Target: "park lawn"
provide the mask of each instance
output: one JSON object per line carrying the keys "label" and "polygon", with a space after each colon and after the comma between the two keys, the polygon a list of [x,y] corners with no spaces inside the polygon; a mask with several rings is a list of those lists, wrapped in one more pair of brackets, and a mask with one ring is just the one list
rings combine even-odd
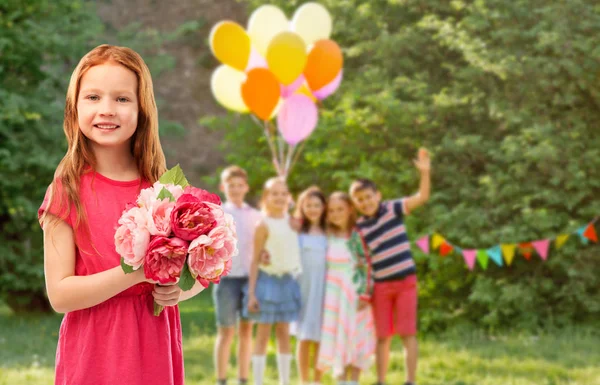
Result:
{"label": "park lawn", "polygon": [[[421,355],[419,369],[419,385],[600,385],[600,330],[589,328],[569,330],[553,334],[543,333],[536,335],[508,332],[494,336],[478,331],[450,331],[442,334],[421,336]],[[57,335],[61,316],[43,316],[15,317],[5,306],[0,304],[0,385],[44,385],[53,383],[53,369]],[[181,305],[187,385],[214,385],[213,376],[212,350],[215,334],[213,307],[208,291]],[[403,357],[400,343],[396,341],[393,348],[392,364],[388,381],[390,385],[403,384]],[[278,384],[275,366],[274,347],[271,345],[265,385]],[[373,368],[362,379],[361,384],[372,384],[375,380]],[[232,368],[230,377],[235,379],[235,372]],[[334,384],[328,377],[324,384]]]}

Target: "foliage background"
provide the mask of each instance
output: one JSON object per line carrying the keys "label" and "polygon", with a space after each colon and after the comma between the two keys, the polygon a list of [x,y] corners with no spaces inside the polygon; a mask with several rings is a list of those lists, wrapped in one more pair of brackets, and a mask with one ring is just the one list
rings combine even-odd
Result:
{"label": "foliage background", "polygon": [[[408,222],[411,238],[438,230],[452,242],[466,248],[483,248],[502,242],[515,242],[544,238],[576,229],[600,213],[600,134],[600,5],[591,0],[469,1],[421,0],[322,1],[334,16],[334,38],[345,53],[344,81],[340,90],[323,104],[319,127],[310,138],[289,182],[295,192],[315,183],[327,191],[346,190],[353,177],[364,176],[377,180],[385,197],[393,198],[414,192],[419,180],[411,162],[419,146],[426,146],[434,153],[433,196],[427,207],[416,212]],[[207,38],[204,23],[194,19],[164,33],[135,24],[111,29],[98,18],[93,4],[79,0],[29,1],[0,3],[0,273],[0,295],[15,309],[44,308],[41,234],[35,214],[65,148],[61,130],[64,96],[70,73],[82,55],[100,42],[118,43],[139,50],[147,60],[155,77],[173,71],[176,59],[164,52],[163,45],[197,46]],[[600,314],[600,268],[598,247],[581,247],[574,237],[561,252],[552,250],[548,261],[518,259],[510,269],[491,266],[486,272],[469,273],[458,254],[444,259],[415,252],[420,272],[421,327],[425,330],[439,330],[450,326],[475,324],[488,328],[535,328],[594,322]],[[247,116],[224,114],[195,117],[224,137],[221,148],[227,163],[238,163],[250,171],[253,199],[259,194],[262,182],[273,173],[261,132]],[[216,188],[216,168],[191,176],[211,187]],[[301,1],[271,1],[291,16]],[[160,126],[182,132],[182,119],[172,116]],[[172,163],[201,155],[170,150]],[[205,55],[194,65],[212,68],[218,63]],[[241,2],[248,14],[263,2],[251,0]],[[169,143],[175,131],[163,130],[163,138]]]}

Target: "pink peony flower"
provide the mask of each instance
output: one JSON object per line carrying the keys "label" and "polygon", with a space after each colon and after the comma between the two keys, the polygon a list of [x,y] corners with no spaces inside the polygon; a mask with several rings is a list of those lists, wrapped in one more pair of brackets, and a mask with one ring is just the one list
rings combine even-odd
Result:
{"label": "pink peony flower", "polygon": [[200,201],[213,203],[217,205],[221,205],[221,200],[219,196],[202,189],[191,186],[187,186],[183,193],[186,194],[190,194],[198,198]]}
{"label": "pink peony flower", "polygon": [[124,212],[118,222],[119,226],[115,233],[115,247],[118,254],[124,259],[124,263],[136,270],[144,263],[144,259],[150,239],[150,234],[147,228],[147,210],[135,206]]}
{"label": "pink peony flower", "polygon": [[231,266],[231,258],[237,251],[237,241],[230,230],[223,226],[219,226],[210,231],[209,235],[202,235],[190,243],[188,265],[192,276],[205,286],[208,286],[208,282],[218,282],[223,274],[229,271]]}
{"label": "pink peony flower", "polygon": [[195,196],[190,194],[183,194],[177,201],[175,207],[171,213],[171,224],[173,233],[178,237],[185,240],[191,241],[209,232],[216,226],[217,222],[211,208],[205,203]]}
{"label": "pink peony flower", "polygon": [[188,242],[178,238],[169,238],[161,236],[154,236],[150,243],[145,258],[144,268],[145,276],[162,284],[173,283],[179,278],[185,262],[188,250]]}
{"label": "pink peony flower", "polygon": [[171,202],[168,198],[154,201],[148,208],[148,230],[151,235],[159,235],[168,237],[171,233],[171,213],[175,206],[175,202]]}

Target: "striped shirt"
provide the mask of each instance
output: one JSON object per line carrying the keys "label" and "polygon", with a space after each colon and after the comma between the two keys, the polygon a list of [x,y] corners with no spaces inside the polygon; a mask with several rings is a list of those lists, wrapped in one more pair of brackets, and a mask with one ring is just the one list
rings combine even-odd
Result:
{"label": "striped shirt", "polygon": [[376,282],[399,280],[416,273],[416,267],[412,255],[404,221],[404,216],[408,214],[404,199],[381,202],[379,210],[374,217],[362,217],[358,219],[356,226],[359,234],[368,250],[369,261],[372,269],[372,279]]}

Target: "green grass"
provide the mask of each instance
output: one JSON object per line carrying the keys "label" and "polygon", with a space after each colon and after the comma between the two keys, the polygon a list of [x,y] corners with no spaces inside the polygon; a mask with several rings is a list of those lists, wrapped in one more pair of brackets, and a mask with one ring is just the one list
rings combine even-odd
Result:
{"label": "green grass", "polygon": [[[551,334],[520,334],[515,332],[492,336],[479,331],[456,331],[438,335],[421,336],[421,354],[419,368],[419,385],[600,385],[600,330],[587,328],[574,329]],[[41,317],[16,317],[5,307],[0,304],[0,385],[41,385],[53,383],[54,356],[61,317],[57,315]],[[181,305],[187,385],[213,385],[212,351],[215,333],[213,308],[208,291]],[[403,382],[403,356],[400,344],[397,340],[393,347],[392,361],[388,384],[399,384]],[[265,385],[277,385],[274,350],[271,345]],[[372,384],[375,380],[373,368],[362,377],[361,384]],[[230,378],[235,378],[235,371],[232,367]],[[334,383],[328,378],[325,383],[330,384]]]}

